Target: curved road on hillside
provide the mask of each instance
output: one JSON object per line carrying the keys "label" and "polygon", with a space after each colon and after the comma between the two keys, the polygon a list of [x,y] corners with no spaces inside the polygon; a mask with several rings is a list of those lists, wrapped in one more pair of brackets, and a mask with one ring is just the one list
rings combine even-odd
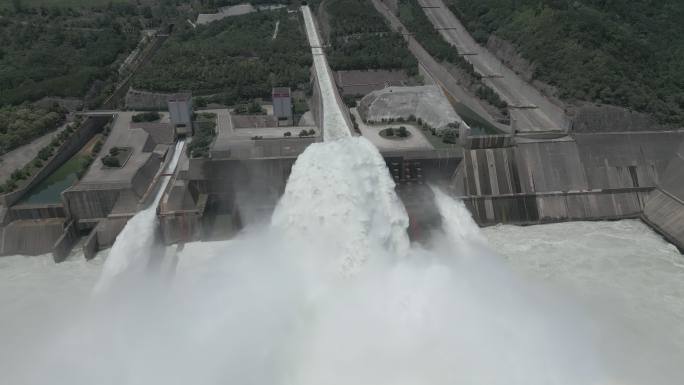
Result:
{"label": "curved road on hillside", "polygon": [[406,29],[394,13],[380,0],[370,0],[376,9],[389,23],[392,30],[401,32],[408,44],[408,49],[435,82],[440,85],[447,95],[466,106],[478,115],[503,132],[510,132],[509,126],[499,123],[482,105],[481,101],[474,96],[464,90],[459,83],[447,69],[430,55],[413,37],[405,33]]}
{"label": "curved road on hillside", "polygon": [[465,59],[472,63],[476,70],[484,77],[483,81],[492,88],[508,103],[513,127],[521,132],[555,130],[567,130],[569,126],[569,121],[562,108],[554,104],[536,89],[507,67],[490,52],[485,48],[477,44],[462,24],[445,5],[442,0],[418,0],[419,4],[424,7],[425,14],[444,38],[448,42],[455,46],[461,54],[466,54]]}

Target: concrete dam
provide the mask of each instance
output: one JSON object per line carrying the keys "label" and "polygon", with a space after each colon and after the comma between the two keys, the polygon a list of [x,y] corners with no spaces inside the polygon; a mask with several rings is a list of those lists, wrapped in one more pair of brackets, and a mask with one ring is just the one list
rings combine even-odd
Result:
{"label": "concrete dam", "polygon": [[[453,196],[462,199],[480,227],[504,223],[526,225],[578,220],[614,220],[628,218],[641,218],[679,247],[684,246],[684,192],[680,176],[684,149],[684,130],[652,130],[650,126],[626,125],[624,131],[607,130],[599,120],[568,123],[569,130],[529,132],[521,128],[512,134],[473,137],[464,131],[460,137],[463,150],[397,151],[380,149],[412,221],[411,234],[418,238],[422,230],[431,228],[439,219],[428,184],[444,185]],[[219,136],[213,146],[211,159],[187,159],[181,162],[180,178],[171,184],[168,199],[164,199],[159,213],[165,242],[169,243],[225,237],[248,223],[267,220],[281,195],[294,162],[309,144],[320,141],[322,137],[291,139],[238,140],[235,131],[219,130]],[[329,69],[326,64],[313,69],[313,110],[319,131],[331,106],[323,107],[326,101],[335,100],[344,122],[350,126],[349,116],[337,93],[321,87],[321,77],[330,78]],[[306,18],[313,56],[324,60],[313,18]]]}
{"label": "concrete dam", "polygon": [[684,131],[645,132],[576,132],[554,139],[538,139],[521,136],[503,136],[495,138],[471,138],[466,146],[463,161],[458,167],[451,186],[454,194],[464,200],[478,224],[486,226],[500,223],[523,224],[535,224],[574,220],[612,220],[626,218],[643,218],[681,248],[684,244],[681,231],[683,227],[681,161],[684,148]]}
{"label": "concrete dam", "polygon": [[[342,101],[326,59],[313,17],[306,7],[303,13],[314,62],[311,75],[312,93],[310,106],[313,122],[306,126],[253,128],[244,125],[254,122],[232,115],[228,109],[210,111],[216,115],[216,135],[209,147],[207,156],[193,157],[186,153],[174,154],[174,141],[189,134],[166,122],[140,124],[131,122],[132,111],[92,111],[68,150],[45,171],[50,172],[108,124],[112,130],[103,146],[103,154],[116,147],[129,149],[130,155],[119,170],[92,166],[79,182],[62,192],[59,203],[37,205],[15,204],[20,196],[9,196],[3,216],[0,248],[3,254],[40,254],[52,251],[57,261],[63,260],[84,235],[83,252],[90,259],[101,249],[111,246],[132,215],[148,205],[160,187],[164,189],[156,209],[162,242],[168,244],[232,238],[242,228],[268,220],[282,195],[296,159],[309,147],[332,135],[363,135],[378,147],[410,219],[408,231],[412,240],[423,240],[442,223],[431,184],[462,200],[478,225],[514,224],[527,225],[568,221],[640,218],[673,243],[684,250],[684,154],[684,130],[655,129],[632,119],[621,131],[599,119],[571,122],[569,131],[537,131],[521,130],[508,134],[479,136],[471,134],[467,124],[461,121],[458,147],[384,146],[381,138],[365,120],[361,125],[362,114],[375,114],[372,120],[377,123],[392,103],[360,103],[370,111],[349,110]],[[404,103],[400,110],[409,115],[431,114],[440,117],[434,103],[413,110]],[[379,100],[410,94],[411,90],[390,87],[374,96]],[[429,87],[415,87],[419,95],[441,93]],[[173,155],[178,155],[178,163],[171,171],[163,172]],[[288,130],[314,132],[305,136],[282,135]],[[420,130],[408,125],[415,137],[423,135]],[[344,127],[344,132],[327,130],[323,127]]]}

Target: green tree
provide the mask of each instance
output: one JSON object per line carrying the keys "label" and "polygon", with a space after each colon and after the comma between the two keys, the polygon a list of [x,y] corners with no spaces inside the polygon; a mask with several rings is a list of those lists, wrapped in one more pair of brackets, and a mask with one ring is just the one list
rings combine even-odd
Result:
{"label": "green tree", "polygon": [[23,8],[21,0],[12,0],[12,4],[13,8],[16,13],[21,13],[23,10]]}

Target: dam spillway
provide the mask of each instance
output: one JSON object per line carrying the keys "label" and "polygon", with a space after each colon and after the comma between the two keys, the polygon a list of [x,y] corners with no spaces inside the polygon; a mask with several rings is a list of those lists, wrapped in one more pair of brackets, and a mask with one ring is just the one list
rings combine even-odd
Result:
{"label": "dam spillway", "polygon": [[[678,230],[682,207],[678,202],[681,172],[677,165],[684,140],[684,131],[637,132],[576,132],[555,139],[512,137],[508,140],[487,142],[474,138],[464,151],[464,159],[457,170],[453,184],[454,194],[462,198],[480,225],[493,225],[498,223],[533,224],[575,220],[611,220],[625,218],[642,218],[648,223],[662,223],[662,227],[654,226],[682,249],[684,238]],[[665,213],[659,207],[669,206],[670,213]],[[662,191],[673,191],[674,196]]]}
{"label": "dam spillway", "polygon": [[[178,171],[166,178],[151,207],[130,219],[107,256],[97,255],[81,276],[63,278],[59,289],[84,281],[79,300],[58,290],[51,306],[17,304],[0,289],[0,300],[18,313],[0,320],[1,330],[14,332],[0,348],[0,368],[6,381],[15,384],[213,384],[231,382],[285,384],[444,384],[463,383],[495,385],[526,384],[676,384],[681,377],[681,334],[677,326],[684,313],[676,305],[672,315],[666,305],[684,300],[674,249],[641,226],[608,228],[574,223],[599,233],[578,235],[576,227],[563,227],[561,240],[544,230],[527,228],[524,239],[514,228],[498,227],[481,231],[464,205],[437,188],[434,203],[443,222],[425,245],[411,243],[406,232],[410,219],[395,190],[395,181],[384,157],[367,139],[343,135],[308,144],[288,167],[271,161],[264,169],[282,180],[284,191],[269,222],[251,225],[228,241],[187,243],[184,247],[161,248],[154,242],[156,202],[163,225],[168,208],[186,199],[182,175],[191,173],[193,165],[178,147],[170,164]],[[597,267],[612,271],[615,264],[641,284],[618,286],[636,297],[654,279],[667,284],[654,289],[641,304],[656,314],[645,326],[632,320],[638,310],[607,306],[615,292],[592,291],[579,299],[568,293],[566,280],[553,285],[545,281],[572,270],[578,274],[575,283],[611,284],[596,274]],[[572,249],[551,269],[542,259],[551,243],[588,244],[586,249]],[[496,238],[510,236],[507,246],[515,252],[505,258],[491,250],[488,234]],[[9,282],[8,292],[15,295],[16,270],[2,268],[1,288]],[[591,248],[623,236],[618,255],[606,256],[614,247]],[[211,203],[205,192],[198,192],[197,206]],[[647,249],[656,262],[634,257]],[[515,159],[517,150],[508,149],[504,159]],[[638,275],[643,264],[651,264],[645,277]],[[423,170],[404,170],[404,180]],[[26,337],[34,325],[38,336]],[[485,152],[483,160],[500,159]],[[510,266],[527,266],[522,272]],[[596,259],[583,253],[597,252]],[[206,162],[198,172],[207,172]],[[152,256],[164,262],[152,263]]]}
{"label": "dam spillway", "polygon": [[[592,290],[592,305],[575,302],[563,289],[564,282],[551,287],[511,268],[487,246],[489,235],[505,237],[507,229],[493,227],[483,234],[462,204],[437,191],[437,206],[445,221],[430,247],[409,244],[405,231],[408,222],[380,153],[363,138],[345,138],[310,146],[297,161],[277,211],[268,225],[249,229],[231,241],[189,243],[181,250],[166,248],[163,258],[177,260],[171,276],[130,264],[116,275],[109,275],[107,267],[87,273],[91,278],[71,282],[94,283],[93,273],[115,278],[90,301],[68,302],[73,296],[53,297],[55,303],[39,311],[60,313],[46,327],[52,337],[25,343],[22,331],[0,347],[2,375],[13,383],[41,383],[58,377],[57,385],[93,383],[108,384],[213,384],[228,381],[310,384],[325,382],[342,385],[354,381],[388,384],[398,382],[444,384],[466,381],[477,384],[581,384],[628,383],[648,379],[659,384],[675,384],[682,369],[677,364],[680,353],[666,345],[650,346],[650,339],[631,329],[631,312],[621,318],[593,310],[593,305],[605,305]],[[138,227],[134,218],[127,226],[109,256],[127,249],[127,257],[146,263],[149,232]],[[666,273],[678,268],[665,262],[677,254],[655,235],[644,238],[644,248],[658,251],[658,276],[668,283],[669,294],[684,299],[680,284]],[[522,238],[514,233],[507,245],[529,257],[528,269],[541,268],[534,258],[544,258],[545,250],[535,251],[535,242],[554,240],[542,230]],[[575,230],[562,240],[579,244],[610,241],[617,235],[636,242],[644,228],[606,230],[578,223],[578,228],[597,229],[602,236],[576,236]],[[621,259],[619,254],[612,259],[589,259],[572,270],[585,279],[599,265]],[[657,326],[676,320],[658,304]],[[639,271],[634,263],[625,263],[626,278]],[[23,370],[23,356],[42,370]],[[658,359],[657,369],[641,360],[644,355]],[[5,354],[8,347],[20,347],[25,354]],[[634,253],[631,245],[618,247],[618,253]],[[63,266],[74,274],[73,260]],[[629,293],[645,293],[638,284]],[[2,317],[0,325],[15,319]],[[594,284],[606,283],[596,276]],[[103,263],[100,255],[93,266]],[[615,249],[603,247],[601,253]]]}

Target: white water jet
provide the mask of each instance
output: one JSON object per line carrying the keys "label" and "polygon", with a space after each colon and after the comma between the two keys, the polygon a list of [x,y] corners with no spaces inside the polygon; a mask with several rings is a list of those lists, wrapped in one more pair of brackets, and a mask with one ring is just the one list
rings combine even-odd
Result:
{"label": "white water jet", "polygon": [[272,217],[272,226],[290,237],[304,238],[325,247],[328,252],[327,258],[335,261],[344,272],[356,272],[372,255],[387,252],[397,255],[405,255],[409,245],[406,229],[408,225],[408,216],[394,190],[395,184],[390,176],[383,158],[369,141],[362,137],[350,138],[310,145],[295,163],[284,193]]}
{"label": "white water jet", "polygon": [[[593,343],[608,327],[598,330],[577,305],[536,284],[526,283],[506,268],[501,259],[488,250],[479,230],[462,204],[435,190],[438,207],[444,219],[444,237],[432,250],[408,246],[406,213],[393,191],[393,184],[378,152],[365,139],[346,139],[310,146],[293,167],[288,186],[269,227],[249,230],[231,241],[188,244],[179,254],[180,263],[173,281],[161,291],[141,285],[123,287],[118,296],[100,296],[73,322],[55,329],[53,339],[21,352],[32,359],[7,368],[2,374],[8,384],[66,384],[131,385],[217,384],[234,383],[288,385],[409,384],[539,385],[544,384],[630,384],[615,373],[606,371]],[[666,375],[654,383],[676,384],[677,377]]]}
{"label": "white water jet", "polygon": [[144,272],[148,265],[152,248],[155,241],[156,223],[156,211],[159,202],[171,177],[169,174],[174,172],[183,150],[185,141],[181,140],[176,143],[172,158],[166,167],[159,183],[159,189],[152,203],[145,209],[137,213],[128,222],[117,238],[105,262],[99,279],[94,288],[94,294],[106,291],[113,283],[123,275],[138,275]]}

